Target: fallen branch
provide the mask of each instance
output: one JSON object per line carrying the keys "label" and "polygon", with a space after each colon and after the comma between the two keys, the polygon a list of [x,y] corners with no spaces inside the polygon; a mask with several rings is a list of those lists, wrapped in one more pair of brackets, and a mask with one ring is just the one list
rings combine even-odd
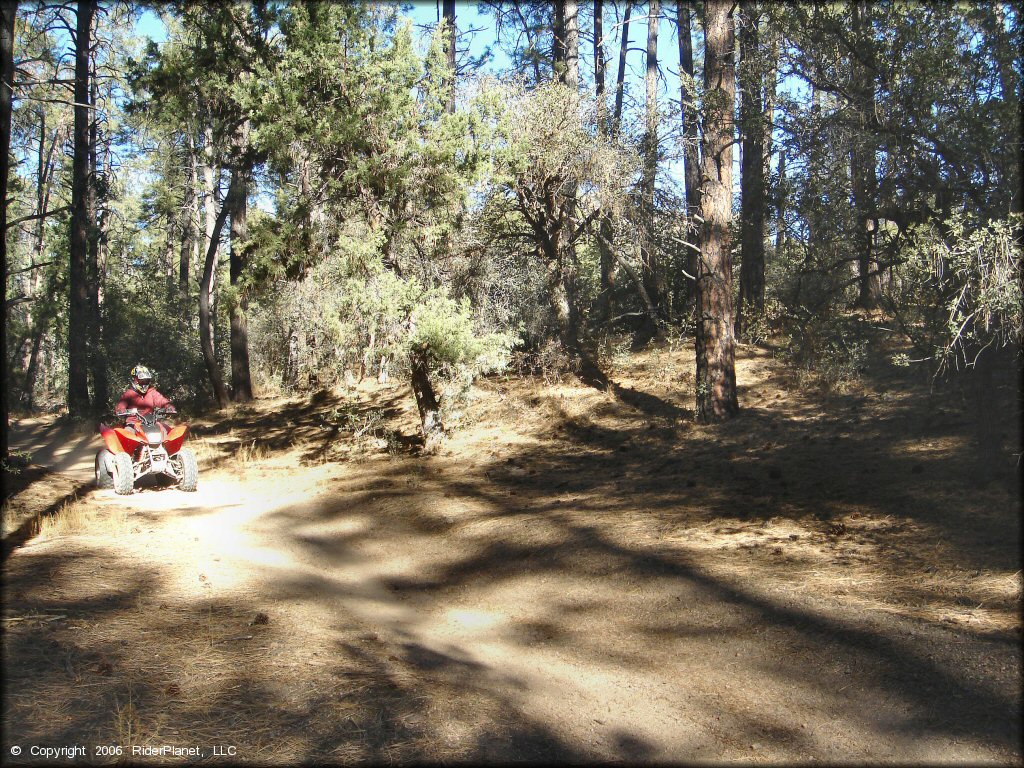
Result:
{"label": "fallen branch", "polygon": [[251,635],[239,635],[226,638],[216,641],[216,643],[223,643],[251,639],[255,636]]}

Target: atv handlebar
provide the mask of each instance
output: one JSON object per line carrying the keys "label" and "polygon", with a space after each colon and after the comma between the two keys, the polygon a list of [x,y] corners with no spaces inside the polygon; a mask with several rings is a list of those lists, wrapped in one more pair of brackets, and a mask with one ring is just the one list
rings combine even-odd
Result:
{"label": "atv handlebar", "polygon": [[[167,415],[176,415],[177,413],[176,408],[172,405],[170,406],[154,408],[151,412],[156,415],[157,419]],[[127,418],[131,416],[139,416],[138,408],[131,408],[126,411],[120,412],[116,412],[114,416],[121,418]]]}

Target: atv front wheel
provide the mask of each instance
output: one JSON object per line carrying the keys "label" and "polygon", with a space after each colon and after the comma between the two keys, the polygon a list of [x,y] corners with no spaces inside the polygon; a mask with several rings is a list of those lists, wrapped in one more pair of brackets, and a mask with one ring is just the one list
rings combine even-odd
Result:
{"label": "atv front wheel", "polygon": [[115,492],[120,495],[128,495],[132,493],[134,483],[133,468],[131,456],[126,453],[113,454],[113,471],[112,475],[113,485]]}
{"label": "atv front wheel", "polygon": [[188,492],[192,492],[196,491],[198,483],[198,466],[196,457],[190,448],[182,448],[175,457],[174,462],[179,472],[179,489]]}
{"label": "atv front wheel", "polygon": [[114,485],[114,481],[108,468],[108,462],[111,462],[113,455],[108,449],[102,449],[96,453],[95,466],[95,478],[96,486],[101,489],[111,489]]}

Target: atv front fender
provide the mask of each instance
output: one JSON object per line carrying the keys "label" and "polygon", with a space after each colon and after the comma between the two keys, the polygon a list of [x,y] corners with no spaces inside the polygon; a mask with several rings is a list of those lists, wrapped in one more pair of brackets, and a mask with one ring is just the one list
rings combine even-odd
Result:
{"label": "atv front fender", "polygon": [[114,454],[125,452],[116,434],[115,429],[101,423],[99,427],[101,438],[107,449]]}
{"label": "atv front fender", "polygon": [[168,455],[172,456],[178,453],[188,433],[188,425],[181,424],[170,429],[165,438],[164,445]]}
{"label": "atv front fender", "polygon": [[143,444],[143,440],[135,434],[122,428],[112,428],[104,424],[100,424],[100,433],[104,443],[108,449],[114,454],[123,453],[133,453],[139,446]]}

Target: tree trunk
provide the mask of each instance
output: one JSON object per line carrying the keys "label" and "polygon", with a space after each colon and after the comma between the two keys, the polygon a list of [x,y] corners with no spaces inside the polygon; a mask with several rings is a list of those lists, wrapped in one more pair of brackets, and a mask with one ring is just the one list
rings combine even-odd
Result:
{"label": "tree trunk", "polygon": [[[7,345],[7,330],[8,324],[6,294],[8,267],[7,259],[6,236],[9,165],[12,122],[12,105],[14,74],[14,61],[13,57],[15,21],[17,13],[17,2],[0,2],[0,280],[3,287],[2,306],[3,315],[0,319],[0,352],[5,352]],[[9,374],[5,365],[0,373],[0,461],[6,461],[9,451]]]}
{"label": "tree trunk", "polygon": [[578,8],[577,0],[565,0],[563,13],[565,70],[562,82],[576,90],[579,86],[579,41]]}
{"label": "tree trunk", "polygon": [[199,295],[199,334],[204,361],[214,394],[218,409],[226,407],[229,402],[228,394],[216,359],[211,311],[211,295],[213,289],[219,239],[224,223],[233,203],[232,195],[237,195],[238,183],[233,175],[228,196],[214,222],[210,235],[204,264],[204,268]]}
{"label": "tree trunk", "polygon": [[[659,120],[657,97],[658,69],[657,46],[660,11],[660,0],[649,0],[645,82],[646,98],[646,130],[643,143],[643,177],[641,182],[643,231],[640,238],[643,275],[646,290],[660,316],[664,311],[664,288],[655,240],[655,193],[658,151],[658,124]],[[657,334],[657,326],[643,329],[648,338]]]}
{"label": "tree trunk", "polygon": [[775,247],[776,259],[780,255],[786,243],[787,230],[785,218],[787,210],[786,152],[784,146],[779,146],[778,175],[778,184],[776,192],[776,236]]}
{"label": "tree trunk", "polygon": [[53,368],[53,361],[56,355],[56,341],[52,338],[44,339],[42,352],[41,379],[40,389],[43,396],[44,401],[49,401],[51,393],[51,380],[48,372]]}
{"label": "tree trunk", "polygon": [[[806,188],[803,196],[805,200],[802,212],[806,220],[807,236],[803,262],[805,266],[810,265],[817,251],[819,239],[822,233],[821,208],[817,201],[823,197],[822,188],[825,162],[824,151],[826,140],[824,133],[820,133],[815,138],[808,153]],[[822,131],[821,124],[821,90],[812,84],[810,97],[811,103],[811,123],[813,131]],[[800,278],[798,278],[794,301],[800,302]]]}
{"label": "tree trunk", "polygon": [[617,136],[620,130],[624,91],[624,82],[629,41],[629,28],[632,6],[631,0],[627,0],[624,13],[623,26],[619,53],[613,121],[613,134]]}
{"label": "tree trunk", "polygon": [[[203,168],[205,228],[204,248],[208,253],[214,238],[214,231],[218,214],[218,185],[219,169],[215,166],[214,151],[214,138],[212,125],[208,124],[204,128],[203,151]],[[207,301],[211,306],[215,304],[216,285],[217,281],[216,262],[207,285]],[[216,324],[216,313],[210,319],[211,345],[215,336]]]}
{"label": "tree trunk", "polygon": [[[429,361],[430,351],[427,346],[410,348],[411,383],[420,417],[425,451],[432,452],[444,437],[444,430],[442,416],[434,388],[431,381]],[[385,355],[381,357],[378,381],[382,384],[388,380],[389,357]],[[401,278],[401,274],[397,261],[384,258],[383,262],[386,267]],[[379,216],[371,215],[370,220],[371,226],[374,230],[381,225]],[[410,319],[408,330],[410,337],[415,333],[415,327]],[[371,347],[375,342],[375,338],[371,337]],[[368,355],[364,360],[364,366],[368,359]]]}
{"label": "tree trunk", "polygon": [[759,8],[757,3],[747,1],[742,4],[740,31],[740,128],[742,137],[741,184],[741,250],[740,285],[736,322],[739,333],[744,333],[752,319],[763,312],[765,284],[764,230],[765,226],[765,141],[763,85],[764,78],[759,52]]}
{"label": "tree trunk", "polygon": [[248,402],[253,398],[249,359],[246,310],[248,302],[246,292],[239,289],[239,283],[246,265],[247,214],[248,174],[239,170],[238,189],[231,212],[230,285],[238,291],[231,311],[230,334],[232,377],[232,397],[235,402]]}
{"label": "tree trunk", "polygon": [[[93,384],[93,402],[96,410],[105,411],[110,406],[107,376],[105,346],[103,339],[104,330],[102,320],[103,284],[105,268],[105,255],[101,258],[101,242],[106,221],[105,211],[100,215],[99,185],[100,167],[98,152],[99,134],[98,105],[98,87],[96,79],[95,61],[92,60],[90,82],[90,132],[89,149],[90,181],[88,194],[90,223],[89,242],[89,280],[91,318],[90,343],[90,362]],[[104,168],[109,158],[109,151],[104,158]]]}
{"label": "tree trunk", "polygon": [[633,265],[619,253],[612,250],[612,254],[616,261],[623,269],[632,281],[641,299],[642,304],[647,315],[647,322],[653,326],[657,326],[657,317],[656,310],[644,287],[642,277]]}
{"label": "tree trunk", "polygon": [[549,256],[546,260],[546,267],[548,282],[549,301],[557,323],[563,347],[570,355],[579,352],[579,340],[578,331],[569,284],[570,280],[562,260],[556,257]]}
{"label": "tree trunk", "polygon": [[581,380],[590,385],[603,388],[608,386],[607,379],[580,343],[580,322],[576,304],[574,265],[569,259],[559,234],[555,233],[548,240],[552,245],[539,253],[546,266],[549,302],[556,320],[563,349],[572,357],[577,358],[580,366],[579,373]]}
{"label": "tree trunk", "polygon": [[413,349],[410,356],[412,385],[421,421],[421,427],[425,442],[424,449],[429,452],[434,450],[443,438],[444,431],[440,409],[434,390],[429,378],[428,349]]}
{"label": "tree trunk", "polygon": [[[578,321],[574,299],[573,282],[576,264],[575,242],[562,241],[560,232],[574,229],[577,190],[575,184],[569,184],[564,205],[559,208],[549,207],[550,220],[558,221],[558,230],[553,236],[557,244],[552,253],[548,254],[549,279],[551,277],[552,259],[557,266],[557,279],[549,281],[550,299],[562,332],[563,342],[573,352],[579,350],[578,335]],[[555,4],[555,44],[553,50],[553,68],[561,82],[577,91],[579,84],[578,49],[578,7],[575,0]],[[572,340],[568,343],[565,331],[568,327]]]}
{"label": "tree trunk", "polygon": [[455,0],[443,0],[443,17],[446,24],[445,33],[445,41],[448,67],[447,86],[449,90],[446,100],[445,109],[450,114],[454,114],[455,110],[456,62],[456,15]]}
{"label": "tree trunk", "polygon": [[[1022,212],[1021,183],[1020,124],[1021,82],[1014,64],[1020,57],[1019,39],[1015,41],[1012,33],[1007,28],[1007,4],[996,2],[977,5],[982,17],[982,27],[991,41],[985,47],[992,52],[997,69],[1000,85],[1000,94],[1002,102],[1007,105],[1014,115],[1012,124],[1016,129],[1008,134],[1018,137],[1018,142],[1008,148],[1010,152],[1000,153],[1007,160],[1004,175],[1010,197],[1008,210],[1011,214]],[[1019,30],[1020,10],[1019,4],[1015,11]]]}
{"label": "tree trunk", "polygon": [[[857,256],[858,278],[858,297],[855,305],[868,309],[877,307],[881,296],[881,287],[880,276],[873,256],[875,233],[874,205],[871,190],[875,188],[874,154],[861,147],[851,151],[851,176],[857,219],[854,240]],[[859,143],[860,139],[855,136],[854,141]]]}
{"label": "tree trunk", "polygon": [[187,323],[190,288],[190,264],[196,233],[197,190],[198,186],[197,161],[193,136],[188,136],[188,175],[186,179],[182,207],[182,221],[178,271],[178,289],[181,302],[180,312]]}
{"label": "tree trunk", "polygon": [[[424,451],[433,452],[444,438],[444,426],[439,404],[430,377],[430,368],[429,363],[430,351],[427,345],[412,347],[410,351],[411,383],[421,421],[421,428],[424,439]],[[388,357],[384,356],[381,360],[378,382],[383,383],[387,380]],[[409,331],[410,337],[415,331],[415,325],[410,321]],[[371,346],[376,340],[371,336]]]}
{"label": "tree trunk", "polygon": [[[698,268],[699,229],[695,216],[699,214],[700,196],[700,181],[698,119],[695,103],[696,95],[692,46],[691,19],[691,2],[680,0],[677,4],[678,38],[680,71],[685,78],[694,85],[694,90],[690,92],[681,76],[681,109],[684,144],[684,180],[687,223],[683,261],[687,275],[695,276]],[[684,306],[688,312],[692,306],[695,289],[691,278],[687,277]]]}
{"label": "tree trunk", "polygon": [[292,160],[297,170],[299,193],[299,206],[298,210],[300,217],[298,246],[302,255],[289,277],[301,281],[305,275],[306,263],[313,263],[314,235],[314,225],[311,174],[311,161],[305,149],[297,142],[293,142],[291,149]]}
{"label": "tree trunk", "polygon": [[[614,280],[614,259],[610,249],[614,236],[611,221],[602,214],[599,225],[598,248],[600,264],[600,289],[595,308],[596,319],[601,324],[606,324],[612,315]],[[606,73],[606,65],[604,47],[603,16],[603,0],[595,0],[594,5],[595,26],[594,31],[594,50],[595,90],[598,112],[598,128],[606,138],[609,134],[605,81]]]}
{"label": "tree trunk", "polygon": [[552,46],[552,70],[554,79],[560,82],[564,82],[565,64],[565,7],[563,2],[555,2],[553,10],[552,31],[553,35]]}
{"label": "tree trunk", "polygon": [[[579,89],[579,47],[578,6],[576,0],[566,0],[563,5],[563,20],[565,65],[563,82],[575,92]],[[577,208],[576,199],[578,191],[576,184],[571,184],[568,190],[567,199],[562,211],[562,229],[570,231],[575,227]],[[577,265],[577,254],[574,242],[566,242],[564,250],[567,259],[572,268],[572,273],[575,274]]]}
{"label": "tree trunk", "polygon": [[94,0],[79,0],[77,17],[75,81],[74,86],[74,152],[72,168],[72,212],[69,257],[68,411],[74,417],[85,416],[90,409],[88,381],[89,367],[89,333],[92,325],[91,319],[88,273],[88,254],[90,227],[89,194],[90,96],[90,69],[89,52],[92,21],[95,9]]}
{"label": "tree trunk", "polygon": [[34,396],[35,381],[37,374],[39,357],[45,331],[45,327],[40,323],[33,330],[31,349],[25,375],[22,397],[25,408],[30,412],[35,406]]}
{"label": "tree trunk", "polygon": [[764,104],[764,130],[763,147],[766,179],[770,178],[770,166],[769,159],[773,151],[773,135],[777,97],[777,87],[779,56],[779,33],[768,23],[765,31],[769,39],[768,58],[763,78]]}
{"label": "tree trunk", "polygon": [[[874,235],[878,190],[875,139],[868,126],[875,113],[875,90],[873,78],[868,68],[858,61],[852,62],[856,100],[855,110],[860,128],[852,138],[853,144],[850,155],[852,188],[855,208],[857,215],[857,226],[854,236],[859,276],[857,305],[866,308],[877,307],[881,294],[881,282],[873,255]],[[867,38],[871,31],[866,28],[864,17],[866,11],[862,0],[858,0],[852,7],[855,38],[864,43],[865,50],[871,50]]]}
{"label": "tree trunk", "polygon": [[167,300],[172,301],[175,296],[175,249],[178,226],[177,216],[172,213],[168,213],[165,229],[164,253],[162,263],[162,269],[164,273],[165,285]]}
{"label": "tree trunk", "polygon": [[732,184],[733,108],[735,100],[734,38],[731,0],[705,0],[705,67],[704,80],[707,110],[702,150],[704,187],[701,196],[701,255],[697,275],[697,319],[695,340],[696,360],[696,419],[703,423],[729,419],[739,411],[735,375],[732,305],[732,280],[730,231]]}
{"label": "tree trunk", "polygon": [[[59,127],[54,131],[52,139],[47,148],[46,112],[41,107],[37,112],[39,119],[39,139],[37,153],[37,190],[36,213],[39,217],[36,223],[35,240],[33,251],[35,264],[43,264],[46,260],[46,220],[53,167],[52,159],[61,131]],[[21,396],[21,404],[30,412],[34,406],[34,385],[42,339],[47,323],[39,317],[37,312],[28,311],[26,321],[26,333],[32,340],[27,358],[22,362],[25,373]],[[33,269],[30,284],[30,296],[35,297],[39,295],[42,288],[41,269]]]}
{"label": "tree trunk", "polygon": [[286,360],[283,375],[283,384],[290,389],[296,388],[298,384],[299,360],[299,345],[298,330],[291,328],[288,335],[288,347]]}
{"label": "tree trunk", "polygon": [[606,65],[604,45],[603,16],[604,11],[603,0],[594,0],[594,43],[593,52],[594,64],[595,92],[597,103],[599,129],[606,135],[608,130],[607,115],[606,86],[605,82],[606,74]]}

